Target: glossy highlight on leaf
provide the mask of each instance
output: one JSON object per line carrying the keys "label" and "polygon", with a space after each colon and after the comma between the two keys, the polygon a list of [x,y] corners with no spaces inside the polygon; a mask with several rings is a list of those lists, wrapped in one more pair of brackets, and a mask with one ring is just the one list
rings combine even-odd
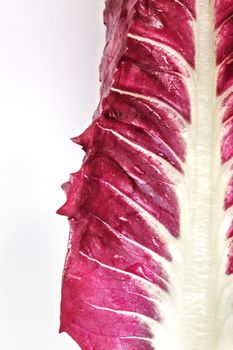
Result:
{"label": "glossy highlight on leaf", "polygon": [[83,350],[225,350],[233,348],[232,328],[233,262],[233,118],[233,6],[231,0],[105,0],[104,22],[106,26],[106,44],[100,68],[101,87],[99,104],[90,126],[72,141],[82,146],[85,156],[81,169],[70,176],[70,180],[62,186],[67,196],[65,204],[58,210],[59,214],[67,216],[70,224],[70,236],[62,283],[61,318],[60,331],[68,333]]}

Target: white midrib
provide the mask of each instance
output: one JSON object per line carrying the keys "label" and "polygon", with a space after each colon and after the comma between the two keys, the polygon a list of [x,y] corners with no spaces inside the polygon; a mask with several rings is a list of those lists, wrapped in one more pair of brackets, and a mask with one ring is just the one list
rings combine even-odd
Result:
{"label": "white midrib", "polygon": [[213,154],[212,147],[214,110],[213,106],[214,66],[213,16],[210,10],[210,0],[198,0],[198,7],[196,47],[197,53],[196,66],[196,85],[197,89],[194,98],[192,98],[192,124],[195,149],[190,145],[188,152],[187,168],[189,169],[190,182],[189,187],[189,224],[185,218],[182,229],[185,247],[185,271],[182,310],[182,316],[181,345],[179,350],[216,350],[215,325],[215,308],[216,302],[213,271],[213,250],[211,222],[212,192]]}
{"label": "white midrib", "polygon": [[[192,122],[187,142],[188,146],[185,176],[187,179],[183,187],[179,187],[180,191],[181,219],[181,238],[178,244],[183,254],[183,260],[173,254],[173,265],[174,273],[180,281],[178,288],[173,285],[171,298],[174,302],[175,308],[175,318],[169,318],[169,306],[165,305],[164,310],[165,320],[169,319],[165,326],[170,336],[156,333],[155,348],[166,350],[198,350],[229,350],[218,347],[217,316],[217,279],[215,274],[217,270],[216,263],[216,246],[218,230],[215,226],[217,226],[219,217],[213,220],[219,208],[212,206],[216,196],[215,188],[218,178],[219,160],[216,154],[215,135],[219,129],[215,115],[215,66],[213,16],[210,5],[212,0],[197,0],[198,12],[195,31],[196,35],[196,68],[195,73],[191,75],[191,79],[195,79],[195,83],[189,81],[189,86],[191,101],[191,107]],[[129,37],[163,47],[162,45],[145,38],[136,37],[129,33]],[[119,92],[134,96],[133,93],[112,89]],[[187,186],[185,197],[184,195],[184,186]],[[151,98],[140,96],[149,100]],[[162,102],[154,101],[161,104]]]}

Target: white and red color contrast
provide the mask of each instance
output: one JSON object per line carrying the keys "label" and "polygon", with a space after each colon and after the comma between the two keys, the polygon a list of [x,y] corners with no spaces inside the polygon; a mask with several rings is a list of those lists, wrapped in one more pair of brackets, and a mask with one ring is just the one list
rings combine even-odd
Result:
{"label": "white and red color contrast", "polygon": [[212,2],[205,0],[107,0],[104,17],[107,30],[105,50],[100,69],[101,83],[100,102],[90,127],[73,141],[82,146],[86,154],[81,170],[71,175],[69,182],[63,185],[68,200],[58,212],[68,217],[70,224],[70,238],[63,279],[61,310],[61,331],[67,332],[83,350],[227,350],[233,348],[233,280],[231,276],[233,272],[233,211],[233,38],[233,3],[228,0],[218,0]]}

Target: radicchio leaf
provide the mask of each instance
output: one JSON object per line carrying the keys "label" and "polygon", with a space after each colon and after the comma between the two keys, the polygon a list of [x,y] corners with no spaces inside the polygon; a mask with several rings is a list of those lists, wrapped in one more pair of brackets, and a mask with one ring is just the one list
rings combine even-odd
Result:
{"label": "radicchio leaf", "polygon": [[100,70],[101,84],[101,99],[90,127],[73,141],[82,146],[86,153],[82,167],[63,187],[67,195],[67,201],[58,212],[68,217],[70,224],[70,239],[63,277],[61,311],[61,331],[67,332],[83,350],[189,350],[225,350],[233,348],[233,340],[228,333],[232,332],[233,262],[233,164],[233,40],[233,6],[231,0],[197,0],[106,0],[104,21],[107,28],[105,48]]}

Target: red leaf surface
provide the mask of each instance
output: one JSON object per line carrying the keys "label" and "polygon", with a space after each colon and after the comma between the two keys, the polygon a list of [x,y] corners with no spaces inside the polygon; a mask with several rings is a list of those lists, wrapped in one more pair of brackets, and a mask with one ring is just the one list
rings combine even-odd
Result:
{"label": "red leaf surface", "polygon": [[233,118],[233,41],[233,6],[230,0],[215,0],[213,16],[209,0],[106,0],[104,19],[107,28],[105,48],[100,70],[101,84],[101,99],[92,123],[84,133],[72,140],[82,146],[86,153],[82,167],[63,187],[67,195],[67,201],[58,212],[68,217],[70,224],[70,239],[63,277],[61,311],[61,330],[66,332],[85,350],[151,350],[168,349],[223,350],[233,348],[233,340],[226,335],[232,322],[227,307],[230,303],[229,290],[230,277],[233,273],[233,216],[231,212],[233,205]]}

